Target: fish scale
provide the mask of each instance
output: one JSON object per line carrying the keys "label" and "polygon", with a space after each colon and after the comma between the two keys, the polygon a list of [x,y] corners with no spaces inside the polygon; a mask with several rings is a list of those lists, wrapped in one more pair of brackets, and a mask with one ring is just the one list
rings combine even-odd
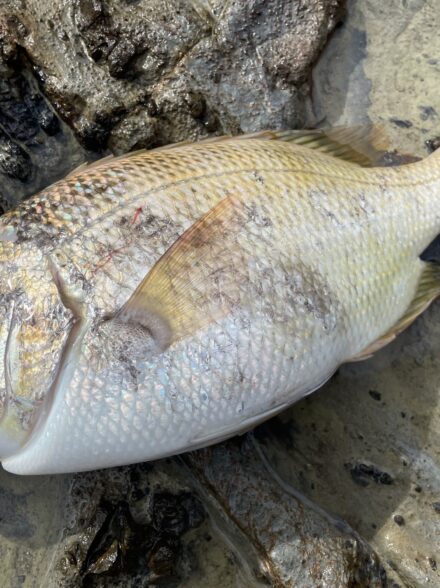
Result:
{"label": "fish scale", "polygon": [[[4,468],[17,473],[42,473],[85,470],[158,458],[215,442],[251,427],[322,385],[342,362],[364,356],[387,342],[437,295],[440,283],[432,264],[422,262],[419,256],[440,231],[439,209],[433,209],[440,191],[439,155],[401,168],[366,168],[294,142],[294,133],[259,137],[215,140],[108,159],[74,172],[0,219],[0,271],[8,272],[9,296],[3,295],[2,317],[13,315],[20,336],[8,337],[12,323],[5,317],[0,328],[0,340],[6,359],[14,354],[16,364],[26,378],[25,359],[34,356],[35,386],[16,383],[3,391],[0,449]],[[17,290],[25,290],[26,307],[37,329],[32,336],[44,344],[35,349],[24,312],[10,307]],[[25,395],[33,412],[26,429],[17,399]]]}

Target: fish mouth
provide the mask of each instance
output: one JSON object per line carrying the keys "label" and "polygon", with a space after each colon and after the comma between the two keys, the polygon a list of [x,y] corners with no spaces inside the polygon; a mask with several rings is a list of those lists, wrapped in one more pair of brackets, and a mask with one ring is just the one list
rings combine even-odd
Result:
{"label": "fish mouth", "polygon": [[70,311],[70,320],[65,326],[65,333],[58,349],[56,357],[52,356],[50,360],[51,367],[44,385],[32,391],[32,382],[27,381],[28,386],[24,388],[25,394],[20,395],[21,385],[17,380],[16,374],[21,369],[26,370],[20,359],[20,329],[23,324],[23,319],[12,305],[8,333],[4,351],[4,394],[0,396],[0,461],[13,460],[29,448],[44,430],[54,405],[63,395],[63,391],[68,388],[74,370],[81,352],[81,345],[85,334],[92,323],[86,305],[67,288],[58,266],[49,258],[48,265],[62,305]]}
{"label": "fish mouth", "polygon": [[10,397],[7,402],[6,411],[0,421],[0,461],[6,461],[13,464],[15,458],[20,458],[38,439],[44,432],[51,413],[56,403],[63,401],[63,392],[68,388],[80,354],[82,342],[86,333],[90,327],[91,319],[87,318],[72,321],[72,326],[66,340],[57,366],[55,375],[43,398],[39,400],[32,401],[27,403],[27,421],[22,418],[24,413],[17,410],[23,408],[23,403],[18,402],[22,399],[14,398],[12,402]]}
{"label": "fish mouth", "polygon": [[15,388],[14,375],[17,370],[19,358],[18,343],[19,325],[15,315],[15,305],[13,305],[11,311],[8,334],[5,346],[3,359],[4,387],[0,396],[0,461],[18,452],[32,434],[35,423],[39,417],[42,405],[42,398],[22,397]]}

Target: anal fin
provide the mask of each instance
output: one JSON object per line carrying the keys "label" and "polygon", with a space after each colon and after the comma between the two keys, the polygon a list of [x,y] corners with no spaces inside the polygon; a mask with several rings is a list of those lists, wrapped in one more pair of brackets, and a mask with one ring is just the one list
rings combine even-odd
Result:
{"label": "anal fin", "polygon": [[367,359],[377,351],[391,342],[403,331],[412,324],[415,320],[440,294],[440,265],[436,263],[426,263],[414,297],[408,309],[392,328],[387,331],[376,340],[367,346],[364,350],[348,359],[347,362],[352,362]]}

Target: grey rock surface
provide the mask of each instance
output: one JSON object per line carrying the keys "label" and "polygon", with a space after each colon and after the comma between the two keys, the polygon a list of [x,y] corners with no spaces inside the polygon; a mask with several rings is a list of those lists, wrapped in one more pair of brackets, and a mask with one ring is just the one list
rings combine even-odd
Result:
{"label": "grey rock surface", "polygon": [[69,170],[83,161],[86,155],[76,140],[72,131],[61,120],[48,100],[41,92],[29,62],[15,40],[19,34],[24,34],[24,26],[6,11],[4,4],[0,2],[0,213],[9,209],[26,197],[66,174]]}
{"label": "grey rock surface", "polygon": [[[0,171],[6,179],[1,188],[5,207],[42,186],[43,167],[48,182],[65,175],[67,164],[74,166],[107,150],[117,153],[215,134],[247,132],[268,128],[291,128],[302,126],[306,119],[311,67],[339,18],[344,0],[256,0],[216,2],[197,0],[120,0],[116,2],[103,0],[3,0],[0,5],[0,62],[2,82],[0,97]],[[74,137],[54,114],[54,109],[74,131]],[[93,154],[83,153],[76,140]]]}
{"label": "grey rock surface", "polygon": [[259,448],[253,442],[253,436],[249,435],[243,440],[235,441],[190,454],[186,458],[203,487],[207,488],[219,506],[250,542],[261,558],[260,566],[265,570],[273,585],[288,588],[317,586],[328,588],[348,586],[378,588],[386,585],[386,575],[376,555],[365,541],[361,540],[344,522],[327,514],[281,480],[273,470]]}

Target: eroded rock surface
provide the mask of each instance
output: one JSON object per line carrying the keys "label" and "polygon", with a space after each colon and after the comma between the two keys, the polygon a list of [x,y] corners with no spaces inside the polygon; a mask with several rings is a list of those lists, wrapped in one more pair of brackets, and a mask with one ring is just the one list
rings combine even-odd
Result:
{"label": "eroded rock surface", "polygon": [[372,549],[341,520],[334,519],[304,499],[293,488],[289,489],[274,473],[271,467],[252,442],[252,437],[248,436],[244,441],[237,440],[188,455],[186,459],[200,480],[230,519],[241,531],[261,557],[260,566],[265,570],[273,585],[287,588],[316,587],[328,588],[349,586],[377,588],[386,586],[386,575]]}
{"label": "eroded rock surface", "polygon": [[41,92],[26,55],[16,41],[22,35],[26,35],[27,31],[22,23],[5,10],[4,2],[0,6],[0,213],[11,208],[26,197],[66,174],[73,167],[84,161],[86,154],[75,139],[72,131],[61,120],[46,97]]}
{"label": "eroded rock surface", "polygon": [[[215,134],[247,132],[268,128],[291,128],[302,126],[306,119],[311,67],[339,18],[344,0],[254,0],[221,2],[204,0],[120,0],[115,2],[97,0],[3,0],[0,7],[0,62],[2,82],[0,103],[0,171],[8,180],[0,187],[6,205],[42,187],[42,167],[47,181],[65,175],[68,162],[72,167],[94,154],[85,154],[54,114],[54,109],[73,130],[76,137],[86,149],[100,154],[108,149],[117,153]],[[37,91],[37,81],[44,96]],[[73,156],[66,156],[70,147]]]}

